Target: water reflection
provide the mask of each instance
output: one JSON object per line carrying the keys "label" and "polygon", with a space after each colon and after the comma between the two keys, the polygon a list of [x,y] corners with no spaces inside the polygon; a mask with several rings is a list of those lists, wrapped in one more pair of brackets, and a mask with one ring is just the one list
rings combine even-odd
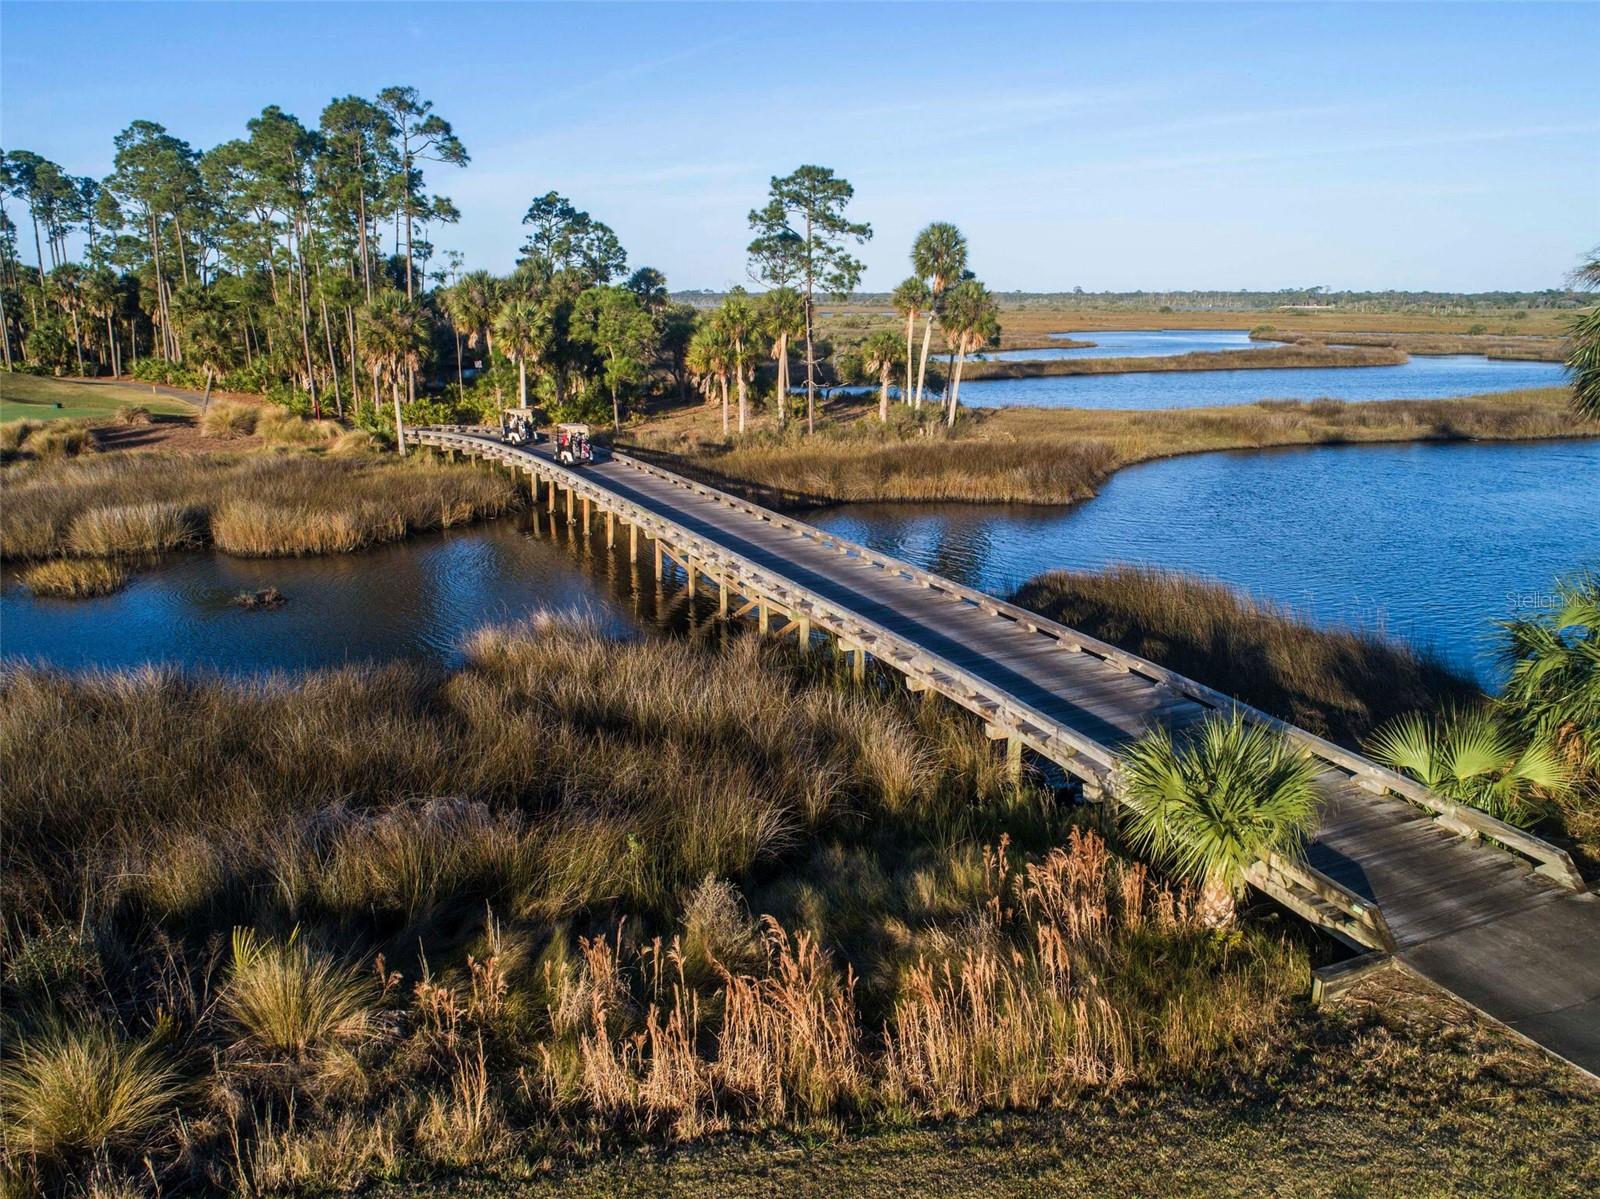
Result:
{"label": "water reflection", "polygon": [[[1198,572],[1293,606],[1319,621],[1380,629],[1436,650],[1492,686],[1500,677],[1492,645],[1493,621],[1544,602],[1552,577],[1600,563],[1600,441],[1557,443],[1359,446],[1196,456],[1152,463],[1118,473],[1097,499],[1073,508],[969,505],[850,505],[811,515],[816,524],[991,592],[1005,594],[1039,571],[1133,562]],[[545,612],[587,616],[614,636],[665,628],[715,638],[724,630],[712,592],[691,599],[676,568],[658,584],[649,543],[641,538],[636,562],[619,524],[616,549],[607,551],[603,517],[588,531],[544,510],[478,528],[423,537],[354,556],[251,561],[210,554],[173,555],[112,596],[79,601],[34,598],[8,568],[0,577],[0,655],[77,668],[167,662],[234,673],[401,659],[453,665],[472,630]],[[244,611],[232,597],[271,586],[289,596],[280,610]]]}
{"label": "water reflection", "polygon": [[[648,543],[641,541],[638,562],[630,562],[625,534],[608,553],[603,519],[597,519],[588,535],[560,515],[540,511],[479,528],[432,535],[358,554],[316,558],[253,560],[208,553],[172,555],[139,574],[121,593],[86,601],[35,598],[8,568],[0,578],[0,657],[45,662],[73,669],[167,663],[235,673],[306,669],[367,661],[416,660],[448,666],[460,662],[465,639],[477,628],[521,620],[540,612],[587,617],[609,634],[627,636],[652,627],[711,632],[716,599],[689,602],[680,571],[657,585]],[[279,609],[247,611],[233,603],[234,596],[272,586],[284,593],[289,602]]]}

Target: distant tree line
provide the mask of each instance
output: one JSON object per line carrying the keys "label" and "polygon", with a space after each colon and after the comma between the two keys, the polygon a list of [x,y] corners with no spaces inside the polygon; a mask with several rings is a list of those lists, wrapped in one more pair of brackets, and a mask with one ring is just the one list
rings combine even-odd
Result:
{"label": "distant tree line", "polygon": [[462,271],[460,254],[436,251],[433,238],[460,215],[432,183],[441,170],[468,166],[470,153],[434,105],[409,86],[330,101],[313,127],[273,105],[246,123],[243,136],[200,151],[155,122],[136,120],[116,136],[113,171],[103,179],[79,177],[31,150],[0,151],[0,340],[6,369],[135,377],[187,386],[257,392],[319,417],[333,415],[386,432],[399,420],[460,419],[512,403],[540,405],[551,417],[622,421],[631,405],[650,392],[689,398],[691,385],[723,409],[728,431],[748,429],[755,403],[769,401],[783,427],[803,398],[806,429],[815,428],[818,389],[846,382],[879,382],[885,419],[891,382],[920,410],[935,324],[947,352],[951,420],[964,357],[997,337],[994,302],[966,269],[966,241],[955,227],[937,222],[919,236],[912,257],[917,276],[896,294],[908,319],[906,340],[881,336],[836,360],[817,332],[817,301],[852,294],[864,268],[851,249],[871,237],[871,227],[846,215],[854,189],[827,168],[807,165],[773,180],[767,202],[750,213],[749,270],[759,294],[737,289],[712,310],[672,301],[663,274],[647,266],[632,270],[616,232],[555,191],[533,198],[522,221],[527,233],[512,272]]}

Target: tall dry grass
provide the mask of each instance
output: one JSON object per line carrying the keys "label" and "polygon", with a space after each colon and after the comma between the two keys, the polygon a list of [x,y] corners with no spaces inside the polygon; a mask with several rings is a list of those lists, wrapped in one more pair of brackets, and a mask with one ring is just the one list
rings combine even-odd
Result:
{"label": "tall dry grass", "polygon": [[1320,628],[1286,608],[1254,599],[1219,582],[1175,572],[1123,566],[1100,572],[1049,572],[1026,582],[1012,597],[1014,602],[1154,661],[1316,733],[1353,744],[1394,716],[1477,695],[1476,686],[1439,660],[1412,647],[1368,631]]}
{"label": "tall dry grass", "polygon": [[521,501],[509,476],[425,460],[375,461],[353,456],[322,457],[291,454],[215,455],[118,454],[65,462],[18,465],[0,476],[0,558],[25,559],[64,555],[109,556],[185,548],[211,541],[226,552],[262,556],[350,551],[422,531],[446,528],[505,513]]}
{"label": "tall dry grass", "polygon": [[679,414],[631,432],[628,449],[711,483],[778,506],[881,500],[1064,503],[1090,497],[1115,469],[1155,458],[1206,451],[1356,443],[1477,440],[1531,440],[1600,435],[1600,425],[1573,417],[1568,388],[1559,387],[1440,400],[1353,401],[1270,401],[1226,407],[1138,411],[1026,408],[966,411],[953,434],[926,428],[899,405],[888,428],[880,427],[867,404],[844,397],[831,402],[818,437],[778,436],[768,429],[731,441],[721,438],[706,414]]}
{"label": "tall dry grass", "polygon": [[129,1040],[106,1022],[91,1019],[71,1024],[54,1024],[14,1044],[0,1070],[0,1107],[0,1141],[7,1157],[55,1163],[112,1148],[138,1146],[174,1112],[182,1094],[182,1080],[167,1050],[153,1040]]}
{"label": "tall dry grass", "polygon": [[[947,706],[837,680],[821,660],[746,639],[712,651],[679,641],[610,642],[572,621],[547,621],[478,636],[460,669],[437,675],[402,665],[249,681],[189,677],[165,670],[74,677],[14,666],[0,673],[0,765],[9,786],[0,818],[1,957],[18,1032],[4,1052],[33,1044],[61,1004],[160,1027],[197,1075],[176,1123],[166,1115],[105,1151],[109,1166],[132,1171],[149,1142],[172,1147],[153,1167],[162,1178],[196,1170],[234,1188],[346,1189],[411,1170],[463,1170],[620,1136],[688,1140],[725,1128],[837,1129],[848,1123],[1070,1102],[1080,1092],[1252,1059],[1304,983],[1304,953],[1247,926],[1225,942],[1196,927],[1186,898],[1118,859],[1046,791],[1015,787],[980,728]],[[8,1139],[8,1160],[26,1167],[35,1151]],[[88,1152],[75,1140],[60,1156],[82,1166]]]}
{"label": "tall dry grass", "polygon": [[34,595],[65,598],[78,598],[105,595],[118,591],[128,580],[128,570],[116,562],[94,561],[83,562],[58,559],[33,565],[20,573],[21,580]]}

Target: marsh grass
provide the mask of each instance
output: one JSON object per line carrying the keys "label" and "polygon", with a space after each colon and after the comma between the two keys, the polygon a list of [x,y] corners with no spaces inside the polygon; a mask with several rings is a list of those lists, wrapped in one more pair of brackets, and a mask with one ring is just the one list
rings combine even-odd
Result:
{"label": "marsh grass", "polygon": [[126,568],[119,563],[103,561],[81,561],[58,559],[34,565],[21,572],[20,579],[35,595],[64,598],[82,598],[111,594],[125,585],[129,577]]}
{"label": "marsh grass", "polygon": [[[250,1186],[344,1187],[407,1169],[464,1169],[635,1137],[685,1141],[727,1128],[829,1129],[992,1108],[1072,1103],[1079,1094],[1249,1060],[1304,988],[1305,950],[1247,926],[1223,942],[1193,927],[1189,898],[1119,859],[1044,790],[1015,786],[979,726],[948,706],[836,680],[824,662],[748,638],[711,650],[676,641],[613,642],[567,620],[482,633],[448,674],[390,665],[248,681],[190,677],[163,669],[75,677],[13,666],[0,673],[0,764],[9,785],[0,820],[0,894],[8,1003],[25,1043],[64,1002],[137,1022],[162,1017],[202,1076],[184,1114],[180,1152],[155,1160],[157,1174],[197,1169]],[[28,1147],[8,1141],[12,1161],[32,1161]]]}
{"label": "marsh grass", "polygon": [[987,379],[1188,371],[1319,367],[1350,368],[1397,365],[1407,362],[1405,350],[1379,343],[1355,347],[1330,346],[1317,341],[1265,349],[1206,351],[1158,357],[1076,358],[1021,360],[978,360],[966,365],[965,376],[972,380]]}
{"label": "marsh grass", "polygon": [[1187,453],[1289,446],[1425,441],[1529,440],[1600,435],[1600,426],[1572,416],[1569,388],[1550,388],[1441,400],[1354,402],[1336,400],[1270,401],[1227,407],[1142,411],[1024,408],[964,411],[953,434],[927,428],[898,404],[889,427],[881,427],[866,404],[843,397],[830,404],[817,438],[779,437],[765,428],[740,439],[722,440],[706,412],[682,414],[630,431],[625,448],[708,482],[780,506],[869,501],[947,501],[1061,504],[1091,497],[1115,469],[1140,462]]}
{"label": "marsh grass", "polygon": [[1176,572],[1124,566],[1100,572],[1049,572],[1028,581],[1012,596],[1013,602],[1154,661],[1316,733],[1354,745],[1375,728],[1399,715],[1478,695],[1476,686],[1439,660],[1402,643],[1360,630],[1317,627],[1289,609],[1255,599],[1222,583]]}
{"label": "marsh grass", "polygon": [[50,461],[74,457],[93,450],[96,444],[87,420],[76,419],[38,420],[20,419],[0,424],[0,454]]}
{"label": "marsh grass", "polygon": [[182,1094],[181,1080],[167,1052],[152,1040],[129,1040],[104,1021],[89,1020],[71,1024],[56,1024],[34,1033],[13,1049],[0,1071],[4,1113],[0,1120],[6,1154],[16,1160],[30,1158],[50,1163],[112,1147],[136,1146],[160,1126],[176,1106]]}
{"label": "marsh grass", "polygon": [[329,457],[292,453],[258,453],[239,455],[106,454],[84,461],[19,464],[0,476],[4,502],[0,510],[0,557],[17,560],[67,555],[102,557],[195,547],[210,542],[226,552],[256,557],[352,551],[422,531],[446,528],[505,513],[521,503],[514,482],[504,474],[424,460],[373,460],[354,454]]}

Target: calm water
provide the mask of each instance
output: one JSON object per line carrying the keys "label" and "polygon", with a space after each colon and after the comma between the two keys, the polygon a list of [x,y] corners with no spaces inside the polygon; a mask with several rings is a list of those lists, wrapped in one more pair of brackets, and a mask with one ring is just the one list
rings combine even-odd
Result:
{"label": "calm water", "polygon": [[[1020,406],[1143,409],[1236,405],[1268,399],[1304,399],[1331,398],[1354,401],[1397,399],[1441,399],[1496,391],[1561,385],[1565,375],[1560,363],[1500,361],[1469,355],[1413,356],[1405,365],[1329,368],[1279,368],[978,380],[962,383],[961,403],[977,407]],[[1065,358],[1094,351],[1017,351]]]}
{"label": "calm water", "polygon": [[[0,656],[38,660],[69,667],[120,667],[160,661],[228,671],[292,670],[362,661],[409,659],[448,664],[459,661],[462,639],[485,624],[508,623],[542,611],[589,616],[611,633],[628,633],[653,619],[653,581],[636,597],[622,557],[586,554],[564,537],[535,536],[527,520],[508,520],[480,528],[429,536],[355,555],[300,559],[244,560],[213,554],[174,555],[112,596],[85,600],[35,599],[7,570],[0,592]],[[289,600],[280,609],[247,611],[230,602],[236,594],[275,585]]]}
{"label": "calm water", "polygon": [[[1001,595],[1042,570],[1139,563],[1199,572],[1293,606],[1320,621],[1377,628],[1433,648],[1492,686],[1498,679],[1489,640],[1494,620],[1541,600],[1552,577],[1600,562],[1600,441],[1511,445],[1363,446],[1192,456],[1119,471],[1099,497],[1075,508],[961,505],[853,505],[814,515],[817,524]],[[473,530],[435,535],[357,555],[307,559],[243,560],[210,554],[174,555],[113,596],[81,601],[34,599],[9,570],[0,579],[0,655],[78,668],[164,662],[246,673],[401,658],[451,665],[472,630],[545,611],[586,615],[617,635],[654,627],[713,627],[714,599],[689,612],[680,588],[658,589],[647,564],[635,566],[603,545],[526,517]],[[277,611],[244,611],[229,602],[239,591],[277,586],[290,600]]]}
{"label": "calm water", "polygon": [[1084,348],[1050,347],[998,352],[986,355],[990,359],[1019,361],[1073,358],[1136,357],[1163,357],[1195,352],[1207,352],[1264,348],[1275,343],[1252,342],[1244,330],[1167,329],[1163,330],[1134,330],[1055,333],[1050,337],[1094,342],[1095,346]]}
{"label": "calm water", "polygon": [[1364,446],[1193,456],[1146,464],[1117,473],[1098,498],[1071,509],[966,505],[848,505],[828,510],[812,519],[832,531],[992,592],[1005,594],[1036,573],[1053,568],[1096,569],[1115,562],[1144,564],[1202,573],[1291,606],[1319,621],[1378,629],[1431,648],[1492,687],[1500,681],[1492,644],[1493,621],[1540,601],[1553,576],[1600,564],[1600,441],[1511,445]]}

